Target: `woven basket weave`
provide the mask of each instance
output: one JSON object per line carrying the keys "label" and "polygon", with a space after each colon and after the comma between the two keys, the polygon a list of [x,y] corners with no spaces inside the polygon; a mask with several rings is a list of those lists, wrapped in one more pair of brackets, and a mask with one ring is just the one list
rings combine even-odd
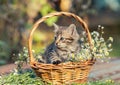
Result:
{"label": "woven basket weave", "polygon": [[87,34],[88,40],[88,41],[92,47],[91,38],[91,36],[87,25],[81,18],[76,15],[72,13],[64,12],[54,12],[56,13],[52,13],[45,16],[38,20],[34,25],[29,36],[29,40],[28,47],[30,48],[28,48],[30,60],[30,65],[35,71],[37,75],[38,76],[42,78],[44,82],[52,83],[54,85],[59,85],[75,83],[85,83],[87,80],[88,75],[91,68],[95,62],[95,59],[85,60],[87,61],[75,62],[71,62],[61,63],[57,65],[51,64],[47,64],[41,63],[36,61],[32,53],[32,37],[35,30],[36,30],[40,23],[41,23],[47,19],[54,16],[59,16],[64,15],[66,16],[75,18],[83,27]]}

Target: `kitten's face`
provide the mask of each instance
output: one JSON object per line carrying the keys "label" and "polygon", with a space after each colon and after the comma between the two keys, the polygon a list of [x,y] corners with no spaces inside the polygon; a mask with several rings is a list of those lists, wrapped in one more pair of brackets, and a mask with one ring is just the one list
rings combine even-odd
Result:
{"label": "kitten's face", "polygon": [[61,49],[67,48],[72,45],[73,45],[74,42],[74,44],[78,42],[79,36],[78,31],[77,33],[76,26],[73,24],[69,25],[71,26],[66,27],[62,26],[57,26],[59,25],[54,24],[55,30],[55,43],[56,47],[60,48]]}

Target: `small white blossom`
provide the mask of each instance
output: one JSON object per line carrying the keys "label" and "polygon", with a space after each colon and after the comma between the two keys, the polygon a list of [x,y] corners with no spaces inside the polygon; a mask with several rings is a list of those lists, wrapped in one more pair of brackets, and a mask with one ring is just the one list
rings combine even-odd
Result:
{"label": "small white blossom", "polygon": [[102,25],[98,25],[99,29],[101,26]]}
{"label": "small white blossom", "polygon": [[100,48],[99,53],[102,53],[102,50]]}
{"label": "small white blossom", "polygon": [[15,62],[16,66],[19,62],[17,61]]}
{"label": "small white blossom", "polygon": [[99,35],[99,33],[95,31],[94,31],[90,34],[94,36],[94,37],[98,37]]}
{"label": "small white blossom", "polygon": [[23,54],[23,56],[29,56],[27,54]]}
{"label": "small white blossom", "polygon": [[108,47],[111,47],[112,45],[113,44],[108,44]]}
{"label": "small white blossom", "polygon": [[101,37],[100,40],[102,42],[104,42],[104,38]]}
{"label": "small white blossom", "polygon": [[82,48],[84,48],[84,45],[81,45]]}
{"label": "small white blossom", "polygon": [[96,50],[95,46],[93,49],[94,53]]}
{"label": "small white blossom", "polygon": [[20,52],[18,55],[19,56],[21,56]]}
{"label": "small white blossom", "polygon": [[35,53],[35,50],[32,50],[33,53]]}
{"label": "small white blossom", "polygon": [[12,74],[17,75],[18,75],[18,70],[16,69],[14,69],[14,73]]}
{"label": "small white blossom", "polygon": [[84,31],[83,30],[82,35],[86,36],[86,32]]}
{"label": "small white blossom", "polygon": [[113,42],[113,38],[111,37],[109,37],[109,39],[112,43]]}
{"label": "small white blossom", "polygon": [[15,54],[12,55],[15,56]]}
{"label": "small white blossom", "polygon": [[110,52],[114,49],[110,49],[108,51]]}
{"label": "small white blossom", "polygon": [[109,54],[109,52],[105,52],[105,56],[108,56]]}
{"label": "small white blossom", "polygon": [[101,62],[104,62],[104,60],[101,60]]}
{"label": "small white blossom", "polygon": [[23,47],[24,51],[26,48],[27,47]]}
{"label": "small white blossom", "polygon": [[103,25],[101,28],[102,29],[104,29]]}
{"label": "small white blossom", "polygon": [[101,33],[104,34],[104,32]]}
{"label": "small white blossom", "polygon": [[28,53],[28,50],[25,50],[26,53]]}
{"label": "small white blossom", "polygon": [[92,39],[93,40],[91,41],[94,45],[95,41]]}
{"label": "small white blossom", "polygon": [[81,38],[81,41],[84,41],[84,38]]}

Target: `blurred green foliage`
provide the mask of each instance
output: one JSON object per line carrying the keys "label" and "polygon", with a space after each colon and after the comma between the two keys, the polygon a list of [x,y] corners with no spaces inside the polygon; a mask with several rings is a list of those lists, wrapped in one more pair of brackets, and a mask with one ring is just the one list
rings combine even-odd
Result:
{"label": "blurred green foliage", "polygon": [[40,78],[36,77],[36,76],[33,72],[29,71],[27,72],[25,72],[21,74],[18,74],[12,73],[8,75],[4,76],[1,78],[0,79],[0,85],[44,85]]}
{"label": "blurred green foliage", "polygon": [[4,60],[8,60],[9,59],[9,55],[10,51],[9,46],[6,42],[0,40],[0,65],[5,64],[7,62]]}
{"label": "blurred green foliage", "polygon": [[[53,38],[53,34],[54,36],[53,32],[47,31],[48,32],[36,30],[34,34],[33,35],[33,42],[32,49],[35,50],[35,53],[39,54],[40,52],[44,52],[45,47],[49,44],[50,44]],[[48,38],[48,36],[49,36],[49,37]]]}
{"label": "blurred green foliage", "polygon": [[[43,6],[40,11],[41,15],[44,16],[48,14],[48,13],[55,12],[55,11],[51,6],[49,3],[44,3]],[[58,17],[52,17],[48,19],[44,22],[47,23],[48,26],[52,26],[54,21],[55,23],[58,19]],[[44,0],[40,0],[42,1],[45,2],[46,0],[43,1]]]}
{"label": "blurred green foliage", "polygon": [[[55,10],[50,4],[48,1],[48,0],[15,0],[0,0],[0,41],[0,46],[2,46],[0,50],[3,49],[5,49],[0,52],[0,59],[1,57],[3,58],[4,56],[4,59],[0,61],[1,62],[0,64],[4,63],[9,61],[10,57],[12,57],[12,54],[17,53],[23,48],[21,47],[27,46],[28,37],[28,33],[30,29],[27,28],[32,28],[33,25],[35,21],[39,18],[48,14],[48,13],[55,12]],[[45,38],[48,36],[44,36],[44,34],[40,32],[36,32],[34,36],[35,36],[33,40],[35,41],[33,42],[39,42],[41,38]],[[49,26],[51,26],[53,22],[56,22],[58,18],[59,17],[53,17],[48,19],[44,22]],[[39,46],[37,45],[36,47],[38,47],[37,50],[43,45],[38,44],[41,46]],[[36,44],[35,45],[33,44],[34,48],[35,46]]]}

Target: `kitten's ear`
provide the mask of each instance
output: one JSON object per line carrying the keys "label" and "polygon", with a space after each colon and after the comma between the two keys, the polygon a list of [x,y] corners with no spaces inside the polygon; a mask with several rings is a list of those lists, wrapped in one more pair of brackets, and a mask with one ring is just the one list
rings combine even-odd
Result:
{"label": "kitten's ear", "polygon": [[75,24],[71,24],[68,28],[68,33],[70,33],[72,35],[76,34],[77,32]]}
{"label": "kitten's ear", "polygon": [[59,28],[59,26],[57,24],[53,23],[54,29],[55,34],[58,30]]}

